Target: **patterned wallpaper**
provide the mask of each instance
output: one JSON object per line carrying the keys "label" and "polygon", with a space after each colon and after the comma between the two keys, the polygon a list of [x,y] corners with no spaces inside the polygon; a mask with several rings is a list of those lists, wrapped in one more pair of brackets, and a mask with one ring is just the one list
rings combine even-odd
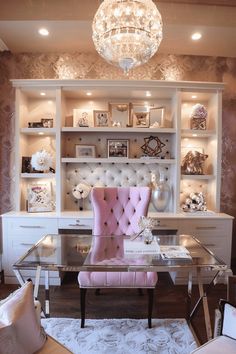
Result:
{"label": "patterned wallpaper", "polygon": [[[13,208],[14,166],[14,90],[11,86],[10,79],[48,79],[52,78],[67,79],[128,79],[120,70],[108,64],[96,54],[82,53],[40,54],[25,53],[15,54],[8,52],[0,52],[0,59],[0,213],[5,212]],[[157,54],[145,65],[137,68],[129,74],[129,79],[169,80],[206,81],[213,81],[224,82],[226,86],[223,95],[223,105],[222,178],[221,203],[221,211],[236,217],[236,160],[235,156],[236,140],[236,59],[231,58],[195,56],[159,55]],[[236,254],[236,241],[234,246]]]}

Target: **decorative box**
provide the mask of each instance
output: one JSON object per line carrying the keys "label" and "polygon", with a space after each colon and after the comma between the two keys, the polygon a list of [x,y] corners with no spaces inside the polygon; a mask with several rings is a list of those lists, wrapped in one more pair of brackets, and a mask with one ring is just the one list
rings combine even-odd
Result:
{"label": "decorative box", "polygon": [[206,130],[206,118],[191,118],[191,129],[196,130]]}

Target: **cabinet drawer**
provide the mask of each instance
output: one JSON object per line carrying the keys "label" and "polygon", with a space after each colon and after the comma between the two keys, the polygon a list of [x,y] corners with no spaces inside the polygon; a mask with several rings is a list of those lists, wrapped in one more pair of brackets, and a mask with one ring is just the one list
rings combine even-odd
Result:
{"label": "cabinet drawer", "polygon": [[85,218],[64,218],[58,220],[58,228],[61,229],[92,229],[93,225],[93,219]]}
{"label": "cabinet drawer", "polygon": [[174,229],[178,230],[179,226],[179,224],[178,220],[174,219],[162,218],[154,218],[155,220],[155,225],[154,229],[156,230],[161,229],[162,231],[162,229],[166,230],[170,229]]}
{"label": "cabinet drawer", "polygon": [[193,219],[186,221],[184,220],[181,225],[181,233],[191,234],[197,236],[195,237],[205,236],[220,237],[224,237],[224,235],[231,235],[231,221],[215,219],[202,219],[194,220]]}
{"label": "cabinet drawer", "polygon": [[37,218],[14,218],[16,219],[9,220],[8,223],[8,227],[9,235],[29,235],[44,235],[48,233],[57,233],[57,219]]}

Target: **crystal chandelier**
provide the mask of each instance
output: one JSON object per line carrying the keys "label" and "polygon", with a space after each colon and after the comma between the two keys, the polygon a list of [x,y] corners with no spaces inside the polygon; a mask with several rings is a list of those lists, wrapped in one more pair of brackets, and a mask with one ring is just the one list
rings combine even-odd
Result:
{"label": "crystal chandelier", "polygon": [[94,17],[92,28],[93,28],[93,40],[97,51],[108,63],[121,67],[126,74],[131,69],[147,62],[156,52],[162,39],[162,18],[156,6],[152,0],[103,0]]}

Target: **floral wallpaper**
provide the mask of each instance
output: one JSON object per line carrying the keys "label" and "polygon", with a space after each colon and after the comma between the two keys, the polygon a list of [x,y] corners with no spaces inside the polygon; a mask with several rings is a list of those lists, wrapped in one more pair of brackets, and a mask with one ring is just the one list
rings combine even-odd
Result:
{"label": "floral wallpaper", "polygon": [[[0,192],[0,212],[5,213],[13,208],[14,168],[14,90],[11,85],[10,79],[107,79],[127,79],[121,70],[108,64],[96,54],[84,53],[37,54],[33,53],[22,53],[12,54],[6,51],[0,53]],[[222,171],[221,211],[236,217],[236,160],[235,156],[236,140],[236,58],[172,55],[161,55],[157,54],[146,64],[137,68],[130,73],[128,79],[144,80],[144,79],[157,80],[215,81],[226,83],[223,95],[223,108]],[[233,244],[233,253],[236,257],[236,240]]]}

